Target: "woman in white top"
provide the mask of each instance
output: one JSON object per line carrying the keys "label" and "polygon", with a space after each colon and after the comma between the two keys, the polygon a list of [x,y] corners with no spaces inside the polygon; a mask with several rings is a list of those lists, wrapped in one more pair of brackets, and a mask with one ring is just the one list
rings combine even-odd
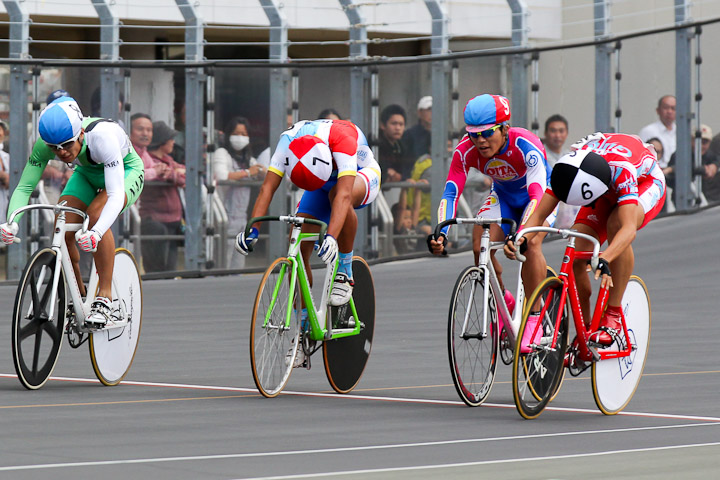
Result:
{"label": "woman in white top", "polygon": [[[255,160],[249,145],[250,141],[248,133],[249,129],[249,121],[243,117],[234,117],[229,121],[224,130],[225,135],[222,147],[216,150],[213,157],[213,169],[216,180],[221,181],[225,180],[236,181],[262,179],[266,172],[265,168]],[[250,187],[244,186],[242,181],[236,185],[223,185],[218,187],[218,193],[222,198],[228,217],[228,232],[235,232],[244,229],[247,222],[247,215],[250,199]],[[234,248],[234,237],[227,239],[227,268],[234,269],[244,268],[245,256],[238,254]]]}

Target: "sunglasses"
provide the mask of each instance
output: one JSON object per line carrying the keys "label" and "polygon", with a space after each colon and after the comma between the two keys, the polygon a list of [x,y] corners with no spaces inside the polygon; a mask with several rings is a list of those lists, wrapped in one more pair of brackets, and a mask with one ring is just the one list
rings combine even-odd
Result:
{"label": "sunglasses", "polygon": [[480,132],[467,132],[470,137],[476,138],[480,136],[485,139],[487,139],[494,135],[495,131],[501,127],[503,126],[499,124]]}
{"label": "sunglasses", "polygon": [[78,134],[69,140],[60,144],[53,144],[46,142],[46,144],[51,150],[56,151],[63,150],[67,150],[72,147],[79,137],[81,130]]}

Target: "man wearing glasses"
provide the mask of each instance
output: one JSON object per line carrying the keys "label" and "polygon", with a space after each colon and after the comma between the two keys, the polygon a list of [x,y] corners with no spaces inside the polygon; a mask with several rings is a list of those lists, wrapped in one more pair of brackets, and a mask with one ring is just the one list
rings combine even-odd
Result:
{"label": "man wearing glasses", "polygon": [[[54,100],[41,113],[38,126],[39,138],[35,144],[17,187],[12,195],[8,209],[9,214],[27,204],[50,159],[56,158],[68,164],[74,170],[58,201],[66,201],[68,206],[87,212],[90,218],[90,229],[86,232],[67,232],[66,241],[76,277],[81,278],[78,264],[79,255],[74,239],[85,252],[93,252],[99,278],[99,287],[91,307],[91,315],[85,320],[97,328],[101,328],[112,323],[110,315],[112,298],[111,286],[114,261],[115,242],[110,228],[118,216],[138,198],[144,183],[144,170],[142,161],[133,148],[126,134],[118,124],[110,120],[98,118],[85,118],[75,100],[67,96]],[[6,244],[12,244],[19,228],[17,223],[5,223],[0,226],[0,239]],[[77,215],[67,214],[67,223],[80,223],[81,219]],[[85,286],[80,283],[81,295],[86,296]]]}
{"label": "man wearing glasses", "polygon": [[[470,168],[474,168],[492,179],[493,183],[490,193],[477,215],[492,218],[504,217],[514,219],[520,227],[531,215],[549,183],[550,171],[542,142],[536,135],[522,128],[510,127],[508,123],[511,113],[508,99],[498,95],[483,94],[472,98],[467,104],[464,111],[467,135],[462,138],[455,149],[443,195],[438,210],[438,223],[456,216],[457,202],[463,191]],[[546,264],[541,248],[542,235],[536,235],[529,244],[522,273],[525,292],[532,292],[545,276]],[[438,255],[445,251],[447,226],[438,240],[428,236],[428,245],[432,253]],[[509,232],[509,226],[491,225],[491,241],[502,241]],[[473,247],[476,266],[479,260],[482,226],[475,226],[473,232]],[[501,276],[502,269],[492,251],[492,261],[503,289]],[[505,290],[505,298],[509,307],[515,304],[509,291]],[[551,225],[555,217],[555,211],[547,218],[547,224]]]}

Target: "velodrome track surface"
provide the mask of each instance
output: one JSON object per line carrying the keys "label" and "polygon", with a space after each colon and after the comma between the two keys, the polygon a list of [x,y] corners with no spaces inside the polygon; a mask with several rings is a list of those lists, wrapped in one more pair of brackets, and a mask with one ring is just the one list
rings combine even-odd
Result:
{"label": "velodrome track surface", "polygon": [[[64,344],[54,376],[40,391],[25,391],[14,376],[10,344],[10,320],[15,288],[0,286],[0,479],[72,478],[77,479],[200,479],[335,477],[344,478],[555,478],[717,478],[720,461],[720,361],[718,356],[720,296],[718,292],[720,208],[694,214],[657,220],[641,231],[635,243],[636,271],[649,286],[653,312],[651,344],[644,376],[635,395],[623,414],[611,417],[600,415],[593,401],[589,373],[566,380],[558,397],[538,419],[529,422],[518,415],[513,404],[509,368],[502,365],[486,406],[471,409],[460,402],[451,383],[446,352],[446,318],[450,292],[459,270],[471,262],[471,253],[372,266],[377,292],[377,320],[372,355],[358,388],[348,396],[331,393],[319,355],[312,370],[295,370],[283,396],[268,400],[257,395],[250,372],[248,350],[249,314],[260,275],[144,282],[145,309],[139,351],[126,381],[118,387],[102,387],[95,379],[86,347],[74,351]],[[545,244],[549,263],[557,266],[562,246],[558,241]],[[506,261],[506,282],[514,285],[513,265]]]}

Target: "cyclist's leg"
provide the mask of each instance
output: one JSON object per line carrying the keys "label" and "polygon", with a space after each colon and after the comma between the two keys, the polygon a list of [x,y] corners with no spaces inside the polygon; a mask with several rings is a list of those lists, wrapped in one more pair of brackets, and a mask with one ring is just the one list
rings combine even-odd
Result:
{"label": "cyclist's leg", "polygon": [[[592,236],[598,239],[601,245],[605,242],[607,235],[606,230],[608,217],[614,205],[611,201],[601,197],[595,203],[594,207],[585,206],[580,209],[576,218],[575,223],[572,228],[578,231]],[[581,308],[585,322],[589,325],[592,318],[590,307],[590,298],[592,291],[590,279],[587,273],[588,264],[586,260],[575,260],[573,267]],[[580,238],[576,238],[576,251],[587,251],[592,250],[593,246],[591,242]]]}
{"label": "cyclist's leg", "polygon": [[[328,190],[324,187],[314,191],[306,191],[301,198],[297,208],[296,214],[301,217],[318,219],[326,223],[329,223],[330,213],[330,201],[328,195]],[[314,283],[309,263],[310,256],[313,251],[314,243],[308,241],[301,243],[301,250],[303,257],[303,261],[310,286]],[[319,232],[319,227],[315,225],[303,224],[302,229],[303,233]]]}
{"label": "cyclist's leg", "polygon": [[[96,296],[104,297],[112,300],[112,276],[114,263],[115,245],[114,237],[111,229],[108,229],[104,234],[97,247],[97,251],[93,254],[98,274],[98,291]],[[102,189],[88,207],[86,211],[90,218],[90,226],[96,224],[109,197],[104,189]],[[125,196],[123,210],[127,204],[127,196]]]}
{"label": "cyclist's leg", "polygon": [[[79,168],[73,173],[67,183],[58,201],[59,202],[66,201],[68,206],[75,208],[82,211],[86,211],[88,206],[94,198],[97,190]],[[65,236],[66,244],[73,268],[80,290],[81,295],[86,296],[86,289],[82,279],[79,264],[80,256],[75,239],[75,232],[67,232]],[[70,213],[66,213],[66,219],[68,223],[81,223],[82,219],[77,215]]]}

